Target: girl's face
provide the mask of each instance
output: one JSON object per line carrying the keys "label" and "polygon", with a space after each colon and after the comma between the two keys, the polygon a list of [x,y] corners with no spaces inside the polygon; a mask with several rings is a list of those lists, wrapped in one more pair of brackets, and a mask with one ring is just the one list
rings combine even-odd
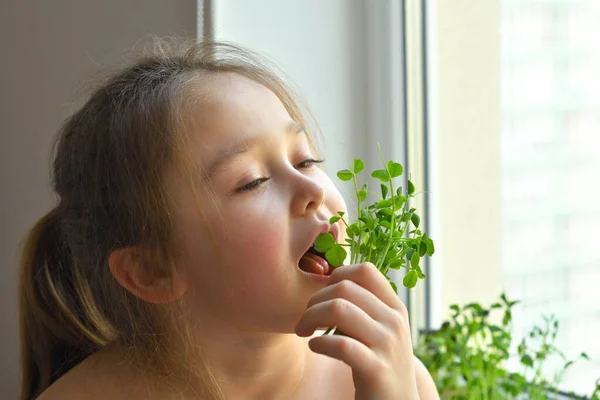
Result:
{"label": "girl's face", "polygon": [[[197,197],[183,184],[171,187],[178,206],[176,217],[176,232],[183,248],[183,274],[189,286],[185,299],[201,326],[211,322],[226,328],[250,332],[292,332],[312,294],[325,285],[325,280],[304,272],[298,268],[299,261],[319,233],[330,231],[329,218],[339,211],[346,211],[346,205],[333,183],[314,161],[317,157],[311,150],[305,133],[292,119],[277,96],[262,85],[236,74],[222,73],[211,78],[196,89],[203,100],[187,114],[191,132],[190,149],[194,162],[200,166],[195,176]],[[339,242],[345,240],[341,220],[333,229]]]}

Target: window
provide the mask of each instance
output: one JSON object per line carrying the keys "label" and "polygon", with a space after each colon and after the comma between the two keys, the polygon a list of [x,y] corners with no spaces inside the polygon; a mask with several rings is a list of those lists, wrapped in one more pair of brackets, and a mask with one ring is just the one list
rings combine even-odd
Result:
{"label": "window", "polygon": [[600,250],[600,75],[600,50],[597,40],[600,35],[600,2],[593,0],[501,0],[501,127],[503,254],[502,273],[504,284],[511,297],[521,299],[523,303],[515,317],[516,335],[522,335],[543,314],[555,314],[561,323],[557,345],[571,357],[585,350],[593,360],[576,365],[565,381],[565,389],[581,391],[588,388],[600,374]]}

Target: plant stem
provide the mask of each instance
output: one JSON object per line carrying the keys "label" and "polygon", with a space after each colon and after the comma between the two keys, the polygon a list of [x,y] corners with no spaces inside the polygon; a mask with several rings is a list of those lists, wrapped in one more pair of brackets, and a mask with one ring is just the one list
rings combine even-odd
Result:
{"label": "plant stem", "polygon": [[483,395],[483,400],[488,400],[489,396],[489,389],[487,380],[487,376],[484,364],[483,356],[484,352],[484,346],[482,342],[481,334],[475,333],[475,341],[479,351],[478,360],[478,365],[479,373],[482,385]]}
{"label": "plant stem", "polygon": [[[393,235],[395,228],[395,211],[393,211],[391,217],[390,229],[388,233],[388,238],[385,249],[381,254],[377,264],[375,265],[379,268],[381,268],[387,254],[391,245],[393,239]],[[391,195],[392,207],[392,211],[394,208],[396,195],[394,191],[393,184],[393,179],[382,155],[380,147],[379,148],[379,152],[382,163],[389,176],[389,186]]]}
{"label": "plant stem", "polygon": [[[358,240],[354,250],[354,252],[351,246],[351,264],[356,264],[357,260],[360,250],[360,245],[362,238],[362,229],[359,234]],[[359,219],[361,215],[361,204],[358,187],[356,179],[356,175],[353,175],[353,182],[355,190],[355,194],[357,199],[357,221],[361,221]]]}

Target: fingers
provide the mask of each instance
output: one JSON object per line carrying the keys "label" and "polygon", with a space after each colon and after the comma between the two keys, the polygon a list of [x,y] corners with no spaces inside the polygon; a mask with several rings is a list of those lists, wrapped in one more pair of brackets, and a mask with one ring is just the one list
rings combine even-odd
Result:
{"label": "fingers", "polygon": [[319,303],[338,298],[347,300],[354,304],[367,313],[373,319],[379,321],[385,321],[389,319],[390,312],[389,307],[376,296],[363,287],[350,280],[343,280],[332,285],[329,285],[312,296],[307,305],[307,309]]}
{"label": "fingers", "polygon": [[379,371],[381,362],[374,352],[369,349],[366,345],[352,338],[338,335],[327,335],[310,339],[309,346],[312,351],[321,354],[340,360],[352,368],[353,372],[360,376],[367,377]]}
{"label": "fingers", "polygon": [[336,298],[316,304],[308,308],[302,317],[295,330],[297,335],[307,337],[312,335],[316,329],[336,326],[345,334],[352,337],[368,346],[374,346],[383,339],[384,332],[380,324],[376,323],[367,313],[351,302],[344,299]]}
{"label": "fingers", "polygon": [[296,333],[301,336],[310,336],[319,328],[337,327],[347,335],[356,339],[370,347],[387,339],[390,334],[396,335],[406,330],[408,323],[408,314],[406,308],[391,287],[383,275],[370,262],[365,264],[345,266],[334,271],[326,287],[315,294],[309,301],[307,310],[297,325]]}
{"label": "fingers", "polygon": [[387,280],[379,270],[371,263],[366,263],[350,265],[336,268],[332,273],[328,283],[328,287],[344,280],[349,280],[354,282],[373,294],[388,306],[400,312],[404,318],[408,318],[408,313],[406,307],[396,294]]}
{"label": "fingers", "polygon": [[352,369],[356,390],[362,390],[361,398],[398,398],[399,394],[414,386],[414,370],[408,313],[403,303],[398,297],[387,280],[373,264],[365,263],[358,265],[350,265],[335,269],[330,277],[326,287],[315,293],[308,303],[308,307],[296,328],[296,333],[300,336],[311,336],[317,328],[336,327],[346,335],[326,335],[310,339],[309,344],[311,351],[342,361]]}

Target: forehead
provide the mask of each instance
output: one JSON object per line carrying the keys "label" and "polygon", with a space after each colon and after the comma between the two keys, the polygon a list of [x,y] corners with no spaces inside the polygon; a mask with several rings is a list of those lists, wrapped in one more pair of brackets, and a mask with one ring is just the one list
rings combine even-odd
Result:
{"label": "forehead", "polygon": [[233,73],[219,73],[205,79],[194,87],[192,91],[192,96],[195,100],[186,111],[186,118],[191,124],[191,134],[202,142],[207,147],[214,148],[221,144],[239,140],[245,135],[258,132],[267,133],[281,131],[289,124],[291,118],[279,98],[270,90],[264,86],[246,77]]}

